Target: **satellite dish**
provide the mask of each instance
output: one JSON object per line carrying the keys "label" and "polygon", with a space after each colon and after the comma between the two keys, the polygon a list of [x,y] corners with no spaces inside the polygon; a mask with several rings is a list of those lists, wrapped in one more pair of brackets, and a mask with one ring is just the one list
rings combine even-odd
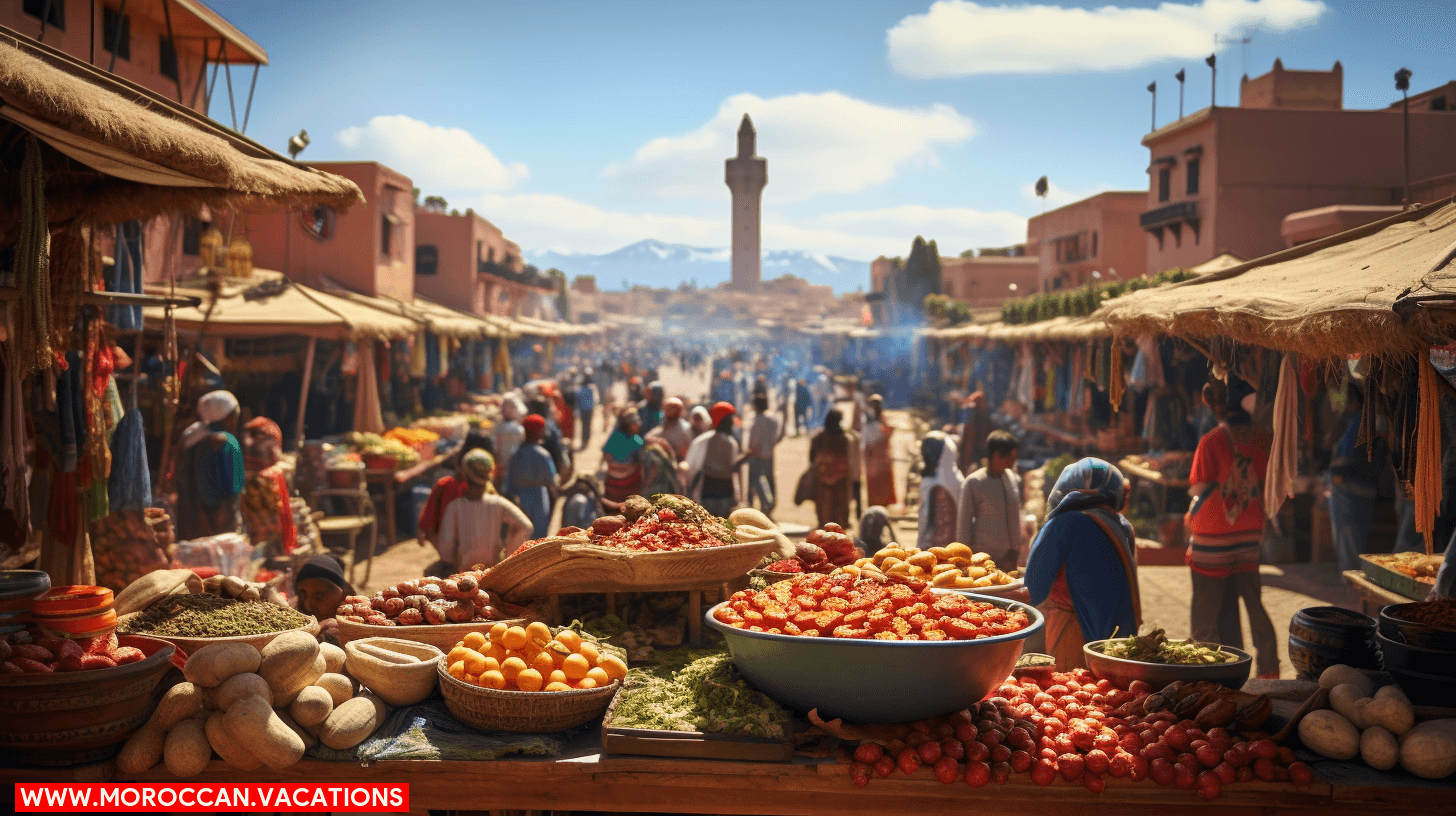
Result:
{"label": "satellite dish", "polygon": [[301,129],[299,134],[290,138],[288,144],[288,150],[290,157],[296,160],[298,154],[302,152],[311,142],[305,129]]}

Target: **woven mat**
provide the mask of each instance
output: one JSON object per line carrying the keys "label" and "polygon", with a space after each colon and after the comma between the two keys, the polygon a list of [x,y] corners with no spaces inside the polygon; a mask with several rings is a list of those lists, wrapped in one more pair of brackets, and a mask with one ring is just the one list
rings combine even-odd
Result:
{"label": "woven mat", "polygon": [[438,695],[420,704],[392,710],[379,730],[355,748],[339,751],[319,745],[309,751],[309,756],[330,761],[421,760],[493,760],[508,756],[555,756],[561,754],[570,742],[570,733],[546,734],[488,734],[477,731],[455,719]]}

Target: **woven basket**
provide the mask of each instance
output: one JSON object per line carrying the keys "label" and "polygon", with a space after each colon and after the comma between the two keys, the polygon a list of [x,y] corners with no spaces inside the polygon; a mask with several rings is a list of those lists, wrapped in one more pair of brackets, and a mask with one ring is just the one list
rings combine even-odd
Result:
{"label": "woven basket", "polygon": [[454,717],[478,730],[523,733],[549,733],[562,731],[590,723],[603,715],[621,686],[621,681],[616,681],[602,688],[553,692],[529,692],[483,688],[462,681],[449,674],[443,660],[437,668],[439,686],[448,708]]}
{"label": "woven basket", "polygon": [[474,621],[462,623],[434,625],[382,626],[352,622],[338,617],[336,623],[341,645],[360,640],[377,637],[392,638],[430,645],[447,652],[460,642],[470,632],[486,632],[497,623],[505,623],[509,625],[524,625],[527,621],[523,617],[501,621]]}
{"label": "woven basket", "polygon": [[[145,632],[139,632],[134,634],[166,641],[189,656],[205,646],[222,643],[245,643],[253,646],[260,651],[274,639],[283,634],[294,631],[302,631],[316,637],[320,631],[320,626],[316,619],[311,618],[307,625],[293,629],[256,635],[248,635],[221,637],[199,638],[169,636]],[[140,612],[118,617],[118,625],[123,624]]]}
{"label": "woven basket", "polygon": [[569,537],[551,537],[523,552],[512,555],[490,569],[479,581],[479,587],[508,598],[518,585],[558,565],[563,558],[562,551],[564,545],[582,543],[581,539]]}

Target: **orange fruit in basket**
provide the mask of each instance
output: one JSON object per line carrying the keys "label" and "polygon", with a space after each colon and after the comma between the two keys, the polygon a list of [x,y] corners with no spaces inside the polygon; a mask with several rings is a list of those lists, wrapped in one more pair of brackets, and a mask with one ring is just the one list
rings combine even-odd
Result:
{"label": "orange fruit in basket", "polygon": [[447,665],[463,661],[467,652],[471,651],[473,647],[467,647],[463,645],[458,645],[449,651],[446,661]]}
{"label": "orange fruit in basket", "polygon": [[480,674],[487,670],[486,663],[487,657],[475,651],[467,649],[461,657],[466,672],[472,674]]}
{"label": "orange fruit in basket", "polygon": [[527,633],[524,628],[517,626],[513,626],[507,628],[499,641],[503,647],[509,650],[515,650],[520,649],[525,646],[528,641]]}
{"label": "orange fruit in basket", "polygon": [[496,689],[504,689],[506,686],[506,680],[501,671],[496,670],[487,671],[480,675],[478,685],[489,688]]}
{"label": "orange fruit in basket", "polygon": [[534,669],[544,677],[549,676],[556,667],[555,663],[549,651],[544,650],[537,653],[529,663],[530,668]]}
{"label": "orange fruit in basket", "polygon": [[586,678],[594,681],[597,686],[604,686],[610,683],[611,679],[604,669],[598,666],[591,669],[587,673]]}
{"label": "orange fruit in basket", "polygon": [[571,629],[564,629],[555,636],[556,641],[566,647],[569,651],[574,652],[579,651],[582,641],[579,633]]}
{"label": "orange fruit in basket", "polygon": [[500,643],[510,626],[503,622],[494,623],[488,633],[488,640],[494,643]]}
{"label": "orange fruit in basket", "polygon": [[549,626],[540,621],[536,621],[529,624],[525,630],[529,641],[544,647],[544,645],[552,641],[553,637]]}
{"label": "orange fruit in basket", "polygon": [[556,669],[551,672],[547,678],[548,685],[554,684],[567,685],[569,681],[564,672],[560,669]]}
{"label": "orange fruit in basket", "polygon": [[464,682],[479,686],[482,684],[479,676],[466,673],[460,679]]}
{"label": "orange fruit in basket", "polygon": [[627,673],[627,666],[622,660],[614,655],[603,655],[598,665],[606,674],[612,680],[623,679]]}
{"label": "orange fruit in basket", "polygon": [[448,670],[451,675],[457,679],[463,679],[466,674],[464,667],[464,663],[460,661],[456,661],[451,663]]}
{"label": "orange fruit in basket", "polygon": [[563,661],[562,669],[569,680],[578,681],[585,677],[592,666],[585,656],[580,654],[572,654]]}
{"label": "orange fruit in basket", "polygon": [[571,690],[571,686],[563,682],[551,682],[546,686],[544,690],[549,692],[566,691]]}
{"label": "orange fruit in basket", "polygon": [[584,677],[574,683],[577,689],[589,689],[596,688],[598,684],[595,680],[590,677]]}
{"label": "orange fruit in basket", "polygon": [[544,651],[550,654],[556,668],[560,668],[565,658],[574,652],[565,645],[558,641],[549,645]]}
{"label": "orange fruit in basket", "polygon": [[488,656],[484,658],[483,668],[480,674],[488,671],[500,671],[501,667],[501,663],[494,658]]}
{"label": "orange fruit in basket", "polygon": [[526,663],[522,658],[515,656],[511,656],[501,663],[500,672],[508,682],[514,682],[518,674],[528,668]]}
{"label": "orange fruit in basket", "polygon": [[543,677],[536,669],[528,668],[523,670],[517,675],[515,679],[517,687],[522,691],[533,692],[541,690],[543,683]]}
{"label": "orange fruit in basket", "polygon": [[479,652],[486,643],[486,638],[484,634],[479,632],[470,632],[465,635],[462,641],[461,645]]}
{"label": "orange fruit in basket", "polygon": [[600,656],[600,651],[596,644],[589,642],[583,642],[578,652],[587,659],[588,663],[592,666],[596,666],[599,662]]}

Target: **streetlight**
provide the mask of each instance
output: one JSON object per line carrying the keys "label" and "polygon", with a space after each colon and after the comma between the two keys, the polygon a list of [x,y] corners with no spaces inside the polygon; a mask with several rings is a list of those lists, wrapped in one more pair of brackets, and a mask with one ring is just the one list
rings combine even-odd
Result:
{"label": "streetlight", "polygon": [[1210,107],[1216,107],[1216,52],[1207,57],[1205,63],[1211,68],[1211,98]]}
{"label": "streetlight", "polygon": [[1411,205],[1409,189],[1409,122],[1408,97],[1407,93],[1410,86],[1410,79],[1413,73],[1408,69],[1403,67],[1395,73],[1396,88],[1402,92],[1403,130],[1403,208],[1407,208]]}
{"label": "streetlight", "polygon": [[1152,110],[1150,132],[1156,130],[1156,82],[1154,81],[1147,86],[1147,89],[1152,96]]}
{"label": "streetlight", "polygon": [[1175,79],[1179,82],[1179,120],[1183,119],[1184,101],[1184,84],[1186,76],[1184,69],[1180,69],[1175,75]]}

